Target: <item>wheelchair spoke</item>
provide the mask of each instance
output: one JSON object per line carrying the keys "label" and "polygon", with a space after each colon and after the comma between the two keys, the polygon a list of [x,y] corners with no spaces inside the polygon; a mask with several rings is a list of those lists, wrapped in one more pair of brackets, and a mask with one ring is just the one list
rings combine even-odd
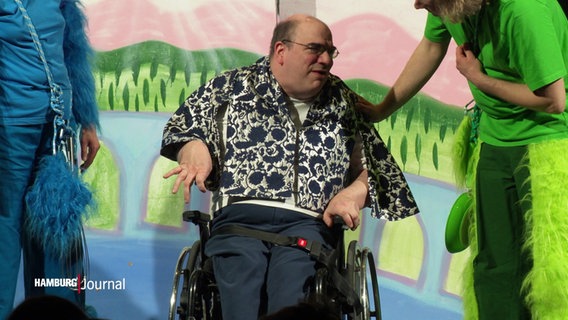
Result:
{"label": "wheelchair spoke", "polygon": [[176,307],[176,303],[178,299],[178,291],[180,280],[183,281],[187,275],[187,270],[182,267],[186,258],[191,252],[191,247],[184,247],[181,252],[176,265],[173,282],[172,289],[172,293],[170,299],[169,317],[167,318],[170,320],[174,320],[175,316]]}
{"label": "wheelchair spoke", "polygon": [[376,320],[380,320],[382,319],[380,299],[379,289],[375,264],[374,257],[370,251],[367,256],[368,268],[371,281],[371,293],[373,298],[374,306],[374,311],[370,312],[371,316],[374,316]]}
{"label": "wheelchair spoke", "polygon": [[360,251],[358,257],[360,260],[359,281],[360,288],[359,292],[361,297],[361,300],[363,307],[361,318],[364,320],[370,320],[370,312],[369,297],[367,283],[367,263],[366,263],[369,251],[366,247],[361,251]]}
{"label": "wheelchair spoke", "polygon": [[[170,300],[169,320],[174,320],[177,314],[179,320],[189,320],[189,294],[190,278],[194,270],[199,263],[200,241],[196,241],[191,248],[187,247],[183,249],[177,262],[174,277],[174,283]],[[179,287],[180,283],[182,284],[181,291]]]}

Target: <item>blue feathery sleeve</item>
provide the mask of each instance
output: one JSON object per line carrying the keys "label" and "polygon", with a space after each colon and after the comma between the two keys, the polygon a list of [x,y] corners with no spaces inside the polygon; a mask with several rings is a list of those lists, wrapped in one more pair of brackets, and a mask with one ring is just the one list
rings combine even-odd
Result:
{"label": "blue feathery sleeve", "polygon": [[61,8],[63,16],[66,22],[64,41],[64,48],[65,62],[68,72],[73,92],[73,106],[72,111],[75,121],[83,127],[93,127],[100,128],[99,119],[98,108],[95,95],[95,85],[91,65],[94,52],[89,43],[85,30],[87,21],[84,13],[82,10],[82,4],[77,0],[64,0]]}

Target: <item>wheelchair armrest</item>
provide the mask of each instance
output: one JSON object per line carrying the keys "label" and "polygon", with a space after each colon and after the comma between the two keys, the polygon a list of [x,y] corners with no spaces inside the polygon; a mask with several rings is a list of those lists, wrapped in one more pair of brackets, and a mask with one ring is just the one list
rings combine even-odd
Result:
{"label": "wheelchair armrest", "polygon": [[188,210],[183,212],[182,216],[184,221],[189,222],[191,222],[197,225],[206,225],[211,219],[211,218],[210,214],[201,212],[202,211],[196,210]]}

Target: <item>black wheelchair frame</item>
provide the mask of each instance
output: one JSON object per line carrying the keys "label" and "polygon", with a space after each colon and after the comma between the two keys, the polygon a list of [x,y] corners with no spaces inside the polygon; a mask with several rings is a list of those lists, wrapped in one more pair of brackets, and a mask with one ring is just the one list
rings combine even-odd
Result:
{"label": "black wheelchair frame", "polygon": [[[344,242],[344,232],[340,231],[337,249],[326,254],[320,254],[320,248],[316,246],[317,255],[312,252],[311,246],[294,245],[306,251],[321,263],[321,267],[317,269],[310,295],[311,300],[333,306],[336,310],[340,319],[357,320],[382,319],[377,275],[373,255],[368,248],[362,248],[355,239],[346,246]],[[175,268],[172,291],[170,299],[169,320],[222,320],[220,298],[215,282],[211,260],[204,255],[204,246],[211,235],[210,230],[210,214],[192,210],[183,212],[183,220],[195,224],[199,230],[199,240],[195,241],[191,247],[184,247],[181,252]],[[322,261],[321,256],[333,258],[329,261]],[[291,243],[295,241],[302,238],[295,238]]]}

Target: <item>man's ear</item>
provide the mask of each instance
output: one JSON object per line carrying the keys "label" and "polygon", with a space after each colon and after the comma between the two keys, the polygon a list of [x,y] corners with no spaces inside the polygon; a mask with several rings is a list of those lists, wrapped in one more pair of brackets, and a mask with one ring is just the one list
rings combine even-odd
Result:
{"label": "man's ear", "polygon": [[277,42],[276,42],[274,50],[274,56],[275,62],[279,64],[280,65],[282,65],[284,61],[284,54],[286,49],[286,45],[283,42],[279,41]]}

